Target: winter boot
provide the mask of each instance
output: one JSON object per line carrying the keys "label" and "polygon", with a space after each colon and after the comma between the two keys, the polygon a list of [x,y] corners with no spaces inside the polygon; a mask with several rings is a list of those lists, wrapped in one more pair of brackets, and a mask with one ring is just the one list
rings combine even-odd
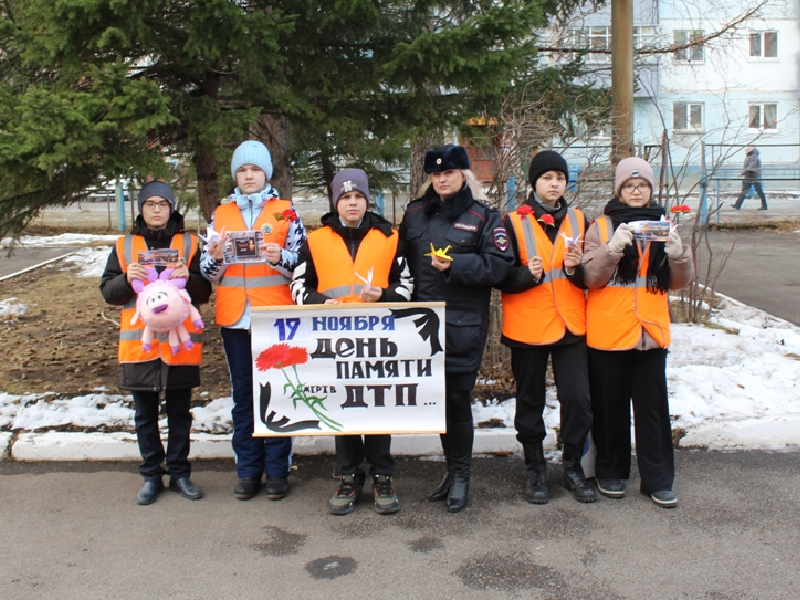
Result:
{"label": "winter boot", "polygon": [[450,452],[449,447],[449,442],[447,434],[440,434],[441,443],[443,452],[447,465],[447,470],[440,483],[428,498],[428,502],[441,502],[447,500],[450,491],[451,475],[450,461],[449,456]]}
{"label": "winter boot", "polygon": [[448,435],[451,452],[450,461],[452,472],[449,493],[447,499],[449,513],[460,513],[466,506],[468,502],[471,462],[474,436],[474,427],[472,421],[464,423],[448,423]]}
{"label": "winter boot", "polygon": [[545,504],[549,501],[546,480],[546,462],[544,456],[542,442],[537,443],[529,443],[523,444],[523,448],[528,482],[526,487],[525,496],[526,500],[530,503],[537,504]]}
{"label": "winter boot", "polygon": [[565,447],[563,453],[562,463],[563,461],[564,474],[563,478],[565,486],[573,495],[578,502],[587,503],[594,502],[598,499],[595,489],[588,484],[580,461],[581,457],[581,453],[575,448]]}
{"label": "winter boot", "polygon": [[362,496],[365,477],[364,473],[341,475],[340,482],[335,494],[328,502],[328,513],[336,515],[345,515],[353,512],[355,505]]}
{"label": "winter boot", "polygon": [[374,499],[375,509],[378,514],[390,514],[397,513],[400,509],[399,501],[392,484],[392,477],[388,475],[375,475],[373,481]]}

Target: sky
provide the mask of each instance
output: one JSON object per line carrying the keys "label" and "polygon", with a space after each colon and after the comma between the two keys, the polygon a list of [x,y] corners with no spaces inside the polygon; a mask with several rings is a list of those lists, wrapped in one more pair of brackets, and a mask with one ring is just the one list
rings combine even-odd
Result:
{"label": "sky", "polygon": [[[723,296],[708,325],[672,324],[672,339],[668,360],[668,382],[673,428],[683,430],[680,446],[732,450],[740,449],[797,450],[800,445],[800,328],[757,309]],[[0,391],[0,431],[31,431],[71,425],[89,431],[102,426],[133,431],[133,411],[130,394],[99,388],[87,395],[69,396],[54,390],[41,394],[14,395]],[[78,235],[70,234],[48,237],[22,238],[20,242],[64,246],[84,246],[64,260],[71,266],[78,265],[82,277],[100,278],[115,236]],[[230,433],[231,397],[211,398],[200,388],[197,393],[209,401],[206,406],[193,409],[193,431],[209,433]],[[475,423],[499,419],[512,434],[515,400],[473,404]],[[13,325],[13,319],[25,313],[27,307],[9,295],[0,297],[0,322]],[[548,433],[558,424],[558,407],[554,388],[549,388],[545,416]]]}

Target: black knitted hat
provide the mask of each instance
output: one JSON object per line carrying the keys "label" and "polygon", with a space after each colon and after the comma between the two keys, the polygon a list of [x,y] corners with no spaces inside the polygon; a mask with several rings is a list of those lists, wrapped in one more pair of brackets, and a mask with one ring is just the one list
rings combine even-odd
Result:
{"label": "black knitted hat", "polygon": [[425,159],[425,172],[429,174],[436,172],[440,172],[450,170],[465,170],[470,169],[470,161],[466,149],[461,146],[453,145],[444,145],[427,151]]}
{"label": "black knitted hat", "polygon": [[558,153],[550,150],[539,151],[532,159],[529,168],[529,181],[531,185],[535,187],[536,180],[548,171],[556,171],[563,172],[568,180],[569,178],[568,164],[565,159]]}

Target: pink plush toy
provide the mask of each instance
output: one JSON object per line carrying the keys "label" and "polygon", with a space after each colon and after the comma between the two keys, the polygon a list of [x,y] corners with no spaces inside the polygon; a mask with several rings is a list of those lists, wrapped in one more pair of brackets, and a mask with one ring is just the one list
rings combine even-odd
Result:
{"label": "pink plush toy", "polygon": [[134,324],[141,318],[145,325],[142,341],[144,350],[149,352],[156,332],[168,332],[168,340],[173,356],[180,350],[180,342],[187,351],[194,347],[189,334],[183,323],[189,315],[196,329],[202,329],[204,325],[198,310],[192,305],[190,296],[184,289],[187,282],[185,278],[169,279],[173,269],[166,269],[159,276],[152,267],[147,267],[147,284],[138,279],[134,279],[131,284],[137,295],[137,309],[130,323]]}

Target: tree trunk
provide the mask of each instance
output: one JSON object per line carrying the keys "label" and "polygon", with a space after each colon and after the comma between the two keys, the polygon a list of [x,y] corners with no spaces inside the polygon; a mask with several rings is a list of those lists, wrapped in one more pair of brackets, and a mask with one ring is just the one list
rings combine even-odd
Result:
{"label": "tree trunk", "polygon": [[217,175],[217,168],[218,162],[216,157],[213,153],[206,151],[200,150],[191,157],[197,174],[197,186],[200,210],[204,218],[210,223],[212,215],[219,202],[219,185]]}
{"label": "tree trunk", "polygon": [[[206,221],[210,223],[213,212],[219,203],[218,163],[214,148],[194,142],[195,152],[191,159],[195,166],[197,177],[197,185],[200,210]],[[220,76],[216,73],[208,71],[203,76],[201,86],[204,94],[216,102],[220,86]]]}
{"label": "tree trunk", "polygon": [[273,165],[273,174],[271,183],[278,191],[282,199],[291,200],[293,191],[293,175],[291,167],[291,161],[289,139],[289,123],[286,115],[277,115],[263,114],[259,117],[256,127],[256,138],[262,141],[270,151]]}
{"label": "tree trunk", "polygon": [[427,150],[431,148],[432,142],[431,138],[422,136],[417,136],[411,149],[410,162],[410,183],[409,198],[412,200],[417,198],[418,193],[420,186],[427,180],[427,175],[424,171],[424,161]]}
{"label": "tree trunk", "polygon": [[331,185],[336,172],[336,168],[329,154],[324,147],[321,153],[321,163],[323,178],[325,186],[328,191],[329,207],[330,211],[334,211],[334,208],[332,198],[333,190],[331,189]]}

